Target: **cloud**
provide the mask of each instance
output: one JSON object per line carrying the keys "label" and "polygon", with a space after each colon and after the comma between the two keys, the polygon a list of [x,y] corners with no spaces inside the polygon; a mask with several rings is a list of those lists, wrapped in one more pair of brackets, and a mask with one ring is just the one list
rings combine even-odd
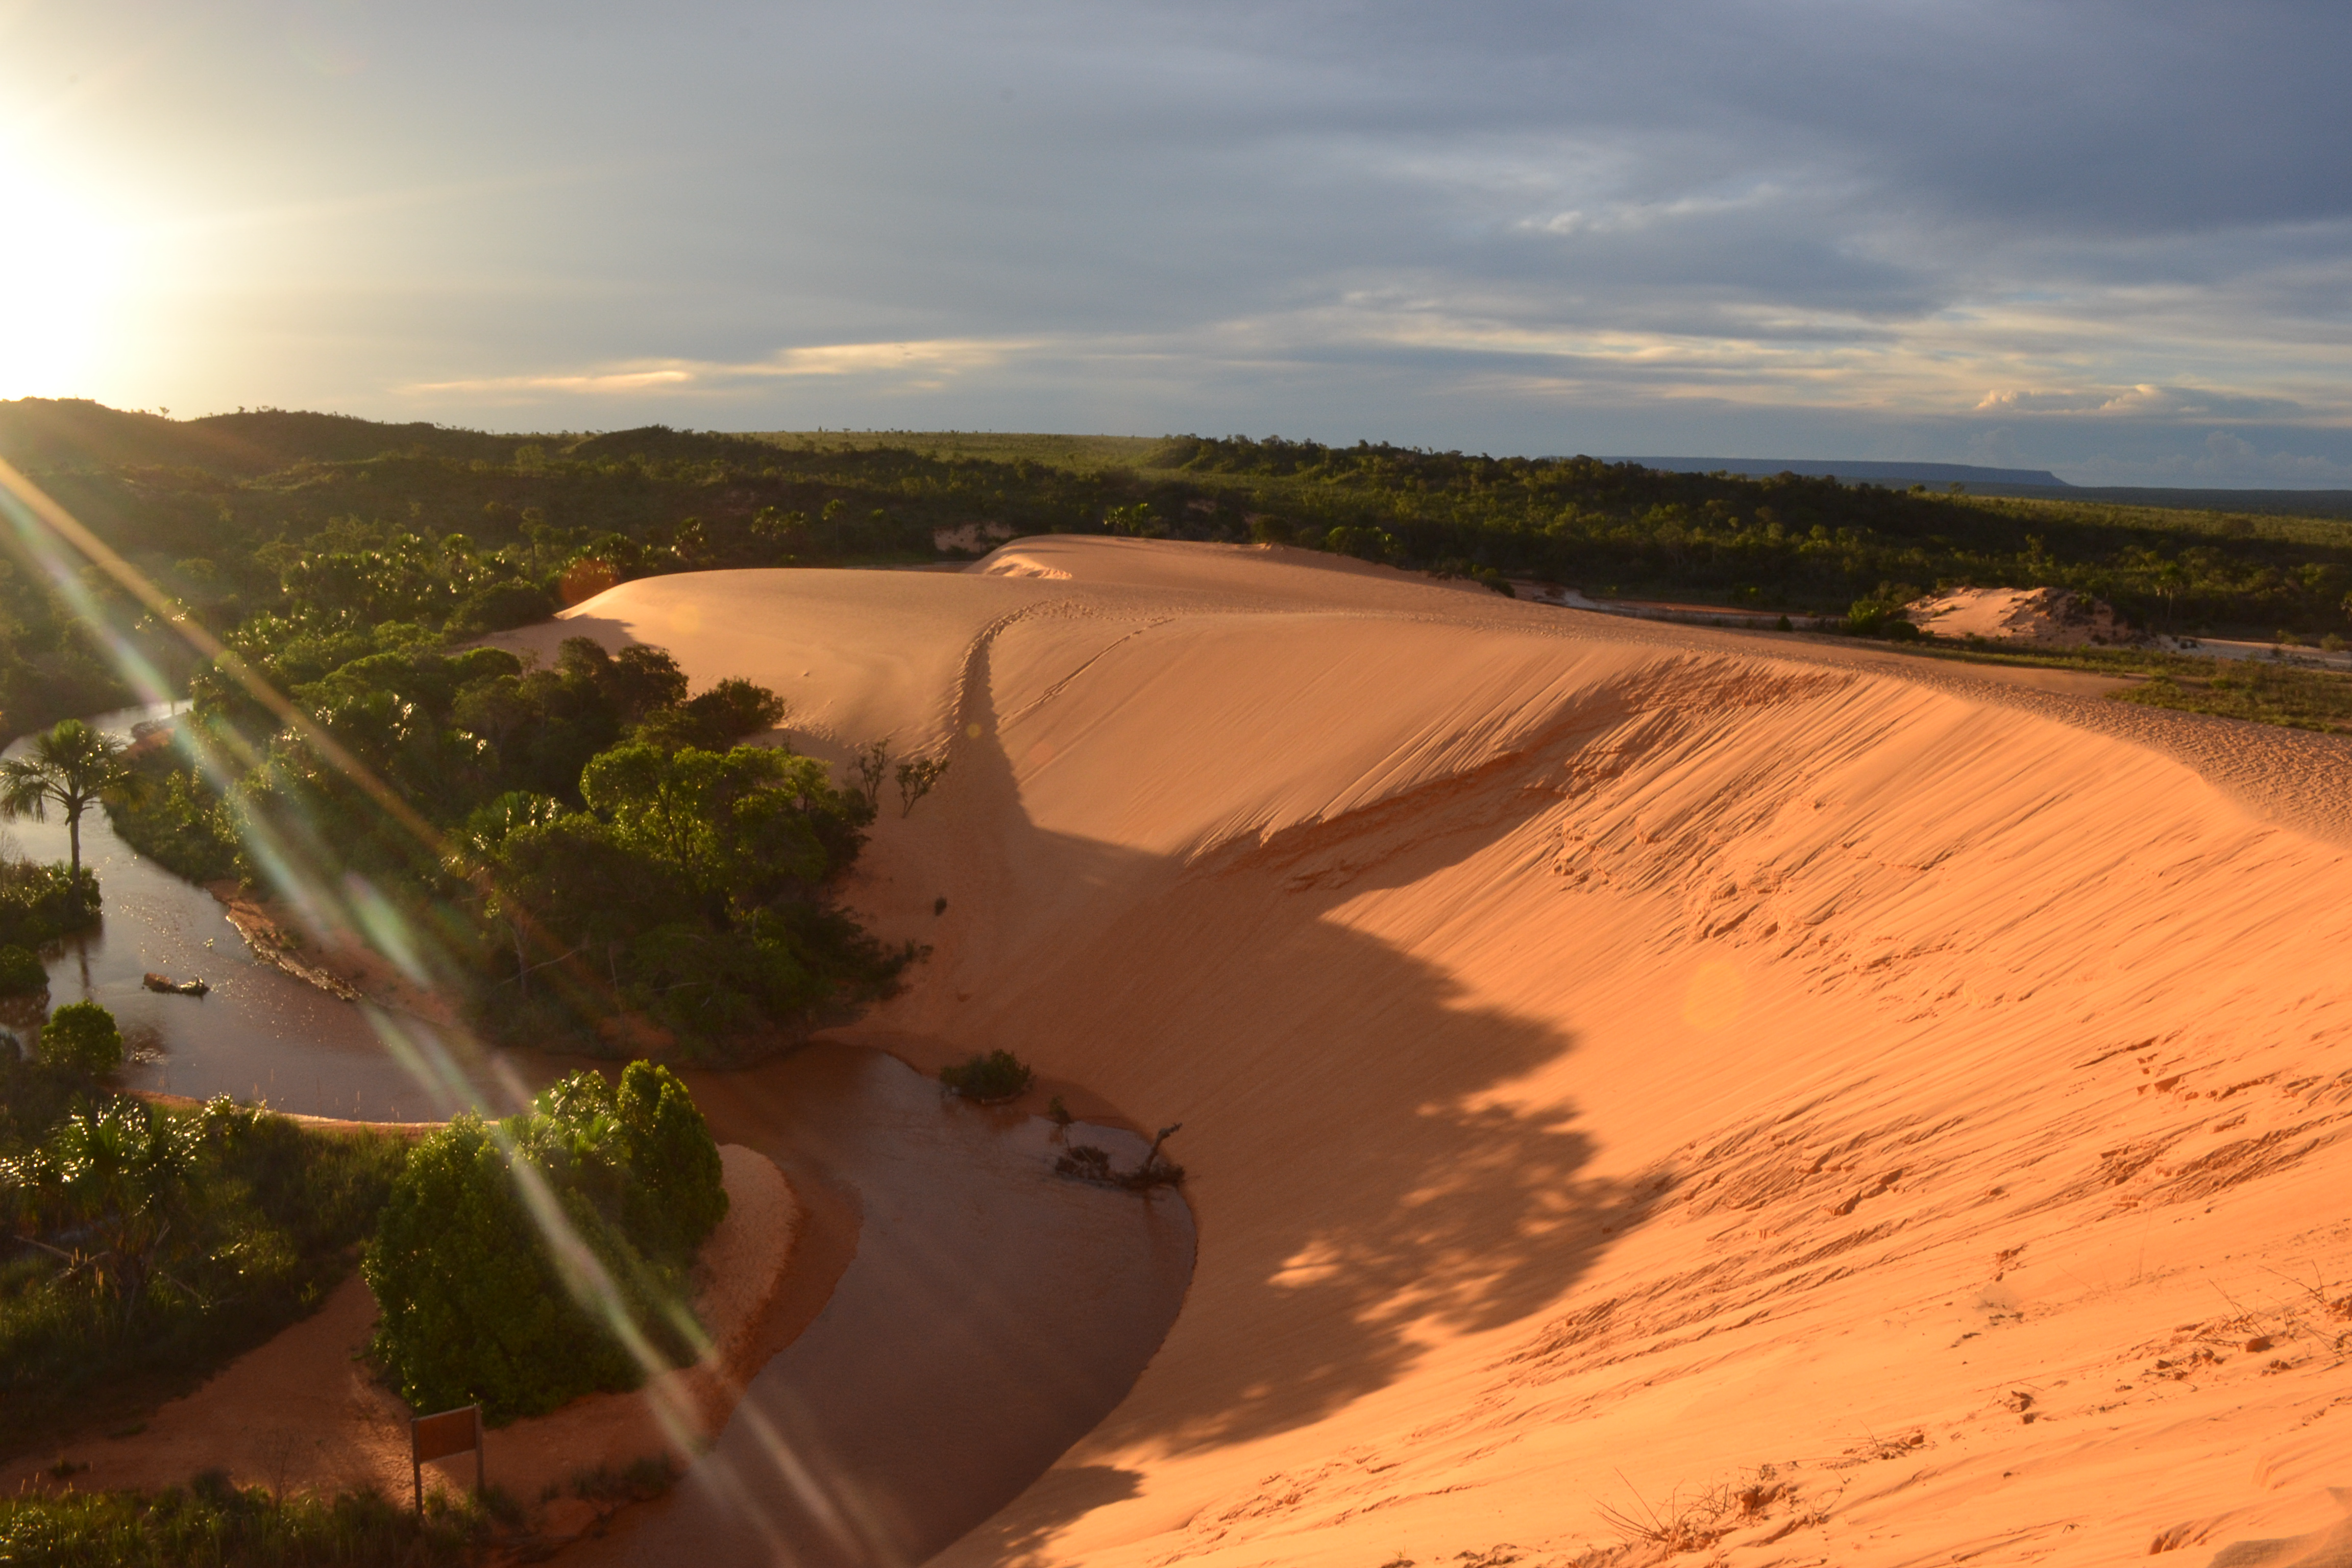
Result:
{"label": "cloud", "polygon": [[877,377],[913,381],[918,386],[933,387],[950,374],[994,365],[1029,344],[1005,341],[940,340],[919,342],[821,344],[784,349],[763,360],[742,363],[670,361],[620,365],[577,372],[524,374],[413,384],[396,389],[410,395],[554,393],[609,396],[665,393],[719,393],[763,381],[814,377]]}
{"label": "cloud", "polygon": [[[961,426],[1239,427],[1550,451],[1603,431],[1617,451],[1806,442],[1813,455],[1958,457],[2000,429],[2035,464],[2205,462],[2209,430],[2242,430],[2271,468],[2352,453],[2351,165],[2351,36],[2331,5],[1958,0],[1935,6],[1702,0],[1674,7],[1490,0],[1439,8],[1396,0],[1013,0],[980,9],[935,0],[688,0],[657,12],[591,1],[333,11],[341,76],[310,69],[273,9],[95,0],[14,17],[0,79],[0,121],[24,105],[59,181],[168,214],[179,247],[114,312],[142,353],[88,392],[135,405],[320,405],[402,416],[489,406],[515,424],[660,417],[677,405],[744,428],[925,417]],[[170,37],[92,89],[54,89],[125,37]]]}
{"label": "cloud", "polygon": [[2206,422],[2217,417],[2272,423],[2308,416],[2321,423],[2332,423],[2341,409],[2311,408],[2294,399],[2221,389],[2156,385],[2143,383],[2130,387],[2052,390],[2001,387],[1987,392],[1974,406],[1979,413],[2055,415],[2174,422]]}

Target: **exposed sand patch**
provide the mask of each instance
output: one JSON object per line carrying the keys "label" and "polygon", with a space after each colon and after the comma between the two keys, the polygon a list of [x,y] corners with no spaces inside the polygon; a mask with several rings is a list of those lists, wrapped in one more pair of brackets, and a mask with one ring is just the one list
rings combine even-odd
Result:
{"label": "exposed sand patch", "polygon": [[[336,1289],[318,1312],[241,1358],[190,1395],[164,1406],[131,1437],[89,1440],[0,1469],[0,1491],[56,1483],[39,1473],[61,1460],[89,1467],[69,1479],[80,1490],[181,1485],[201,1469],[222,1468],[239,1485],[320,1491],[370,1486],[389,1497],[404,1498],[411,1489],[407,1405],[373,1378],[360,1358],[379,1314],[365,1283],[355,1276]],[[681,1465],[719,1429],[767,1353],[761,1328],[792,1263],[801,1212],[792,1189],[772,1161],[731,1143],[720,1149],[730,1208],[697,1258],[696,1310],[713,1343],[700,1364],[658,1376],[638,1392],[589,1395],[548,1415],[489,1432],[484,1451],[488,1479],[530,1508],[549,1486],[562,1489],[576,1472],[670,1453]],[[452,1489],[471,1488],[475,1463],[471,1453],[425,1467]],[[594,1513],[567,1505],[553,1512],[557,1530],[582,1528]]]}
{"label": "exposed sand patch", "polygon": [[1942,637],[1977,637],[2006,645],[2048,647],[2130,645],[2148,640],[2119,619],[2109,605],[2067,590],[2045,587],[2030,589],[1958,589],[1921,598],[1904,607],[1909,619],[1925,630]]}
{"label": "exposed sand patch", "polygon": [[992,553],[980,570],[992,576],[1066,581],[1072,576],[1068,572],[1041,563],[1034,557],[1021,552],[1001,550]]}
{"label": "exposed sand patch", "polygon": [[223,879],[205,884],[256,958],[308,984],[347,1002],[363,1001],[446,1027],[458,1025],[458,1009],[450,995],[418,984],[353,931],[320,931],[310,927],[282,903],[257,898],[233,879]]}
{"label": "exposed sand patch", "polygon": [[932,942],[935,954],[867,1029],[957,1052],[1003,1046],[1152,1124],[1181,1120],[1201,1254],[1183,1316],[1120,1410],[945,1562],[1108,1564],[1556,1561],[1618,1537],[1601,1510],[1754,1483],[1758,1510],[1711,1515],[1725,1562],[2118,1561],[2165,1539],[2210,1543],[2330,1530],[2352,1462],[2327,1432],[2351,1323],[2352,1228],[2336,1197],[2352,1173],[2352,746],[2005,683],[1968,668],[1760,636],[1580,616],[1296,552],[1054,537],[1012,547],[1067,578],[729,573],[625,584],[583,609],[599,627],[670,647],[699,683],[736,673],[809,694],[826,721],[947,745],[954,771],[907,821],[887,812],[850,893],[884,937]]}

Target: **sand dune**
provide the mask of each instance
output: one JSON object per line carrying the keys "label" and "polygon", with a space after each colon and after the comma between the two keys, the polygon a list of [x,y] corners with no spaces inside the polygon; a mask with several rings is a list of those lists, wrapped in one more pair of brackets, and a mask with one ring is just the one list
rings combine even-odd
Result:
{"label": "sand dune", "polygon": [[2346,746],[1832,647],[1575,615],[1294,552],[1032,538],[959,574],[740,572],[625,584],[551,629],[667,645],[699,680],[750,674],[793,698],[794,742],[832,756],[873,735],[952,757],[949,778],[903,822],[890,802],[851,897],[884,933],[935,944],[912,988],[861,1028],[922,1064],[1003,1045],[1150,1124],[1179,1120],[1201,1243],[1192,1296],[1159,1358],[1118,1410],[1034,1488],[942,1561],[1162,1564],[1563,1563],[1593,1547],[1636,1562],[1698,1542],[1727,1563],[2095,1562],[2336,1531],[2352,1447],[2338,1368],[2351,1342],[2352,889]]}

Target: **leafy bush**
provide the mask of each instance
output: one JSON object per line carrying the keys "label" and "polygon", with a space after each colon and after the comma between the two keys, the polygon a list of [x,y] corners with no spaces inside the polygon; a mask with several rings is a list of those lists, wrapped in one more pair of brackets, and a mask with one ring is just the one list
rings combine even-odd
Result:
{"label": "leafy bush", "polygon": [[197,1110],[167,1110],[123,1097],[87,1102],[87,1085],[28,1062],[0,1070],[0,1454],[23,1446],[68,1415],[89,1419],[166,1398],[318,1305],[352,1268],[354,1247],[373,1225],[407,1150],[404,1141],[379,1134],[319,1131],[220,1099]]}
{"label": "leafy bush", "polygon": [[57,1007],[40,1031],[36,1055],[46,1065],[94,1078],[105,1076],[121,1067],[124,1043],[111,1012],[95,1001],[81,1001]]}
{"label": "leafy bush", "polygon": [[468,1563],[488,1527],[478,1505],[434,1493],[422,1518],[371,1491],[275,1498],[265,1489],[236,1489],[218,1470],[199,1475],[187,1489],[172,1488],[153,1496],[127,1491],[24,1494],[0,1500],[0,1563],[51,1565],[56,1568],[281,1568],[332,1563],[352,1568],[435,1568]]}
{"label": "leafy bush", "polygon": [[778,726],[788,710],[782,699],[772,690],[741,679],[728,679],[677,706],[652,712],[639,725],[635,738],[670,750],[688,746],[721,752],[749,737]]}
{"label": "leafy bush", "polygon": [[1025,1091],[1034,1078],[1032,1069],[1009,1051],[1000,1049],[983,1056],[975,1055],[965,1062],[941,1068],[939,1077],[943,1086],[952,1093],[982,1102],[1010,1100]]}
{"label": "leafy bush", "polygon": [[0,944],[34,948],[97,923],[101,898],[96,878],[86,869],[78,880],[64,865],[17,860],[0,862]]}
{"label": "leafy bush", "polygon": [[538,584],[511,580],[485,585],[467,594],[450,613],[450,626],[467,632],[497,631],[527,625],[550,617],[558,606],[551,593]]}
{"label": "leafy bush", "polygon": [[37,954],[24,947],[11,944],[0,947],[0,994],[16,994],[44,989],[47,984],[46,969]]}
{"label": "leafy bush", "polygon": [[108,794],[104,805],[116,832],[129,846],[185,879],[201,882],[237,876],[240,837],[232,808],[214,793],[196,769],[173,767],[167,752],[153,752],[135,763],[142,788]]}
{"label": "leafy bush", "polygon": [[717,1147],[684,1085],[663,1067],[632,1062],[616,1091],[593,1072],[576,1072],[538,1096],[531,1110],[492,1127],[467,1115],[418,1145],[395,1188],[362,1267],[383,1310],[373,1348],[404,1397],[422,1410],[480,1402],[493,1424],[553,1410],[583,1393],[637,1386],[649,1368],[628,1347],[632,1339],[673,1363],[689,1359],[687,1272],[696,1248],[727,1210]]}
{"label": "leafy bush", "polygon": [[[637,739],[597,753],[577,781],[588,811],[509,810],[474,821],[470,841],[493,889],[484,912],[509,931],[511,973],[488,989],[486,1011],[494,1028],[548,1027],[544,1000],[560,997],[580,1020],[620,1005],[649,1016],[695,1049],[748,1032],[802,1029],[830,1008],[884,993],[912,953],[886,950],[822,896],[824,878],[856,854],[871,810],[861,795],[834,787],[822,763],[776,749],[737,746],[719,752]],[[552,964],[530,962],[524,933],[557,946]]]}

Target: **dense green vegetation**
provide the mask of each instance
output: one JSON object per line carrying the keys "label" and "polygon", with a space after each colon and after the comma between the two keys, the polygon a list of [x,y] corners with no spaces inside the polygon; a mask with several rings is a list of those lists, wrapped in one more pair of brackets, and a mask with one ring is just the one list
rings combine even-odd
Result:
{"label": "dense green vegetation", "polygon": [[36,952],[20,945],[0,943],[0,996],[23,994],[46,989],[47,982],[46,967]]}
{"label": "dense green vegetation", "polygon": [[121,838],[188,881],[203,882],[239,877],[241,869],[239,832],[236,812],[207,784],[200,771],[172,748],[157,747],[135,752],[127,762],[137,785],[107,795],[104,805]]}
{"label": "dense green vegetation", "polygon": [[406,1152],[395,1138],[308,1130],[289,1120],[217,1100],[197,1110],[169,1110],[105,1091],[82,1067],[62,1060],[22,1061],[0,1052],[0,1454],[17,1450],[65,1422],[106,1421],[179,1391],[316,1306],[352,1268]]}
{"label": "dense green vegetation", "polygon": [[1242,482],[1276,515],[1253,524],[1258,533],[1321,531],[1320,547],[1418,565],[1486,568],[1611,591],[1702,595],[1717,603],[1819,611],[1948,585],[2070,587],[2105,598],[2137,623],[2159,631],[2292,629],[2313,636],[2352,629],[2352,521],[2180,514],[2116,506],[1960,497],[1785,476],[1759,479],[1667,473],[1590,459],[1498,459],[1370,446],[1334,449],[1311,443],[1185,438],[1166,443],[1151,459],[1157,468],[1187,477]]}
{"label": "dense green vegetation", "polygon": [[[730,679],[696,696],[666,652],[635,646],[614,657],[588,637],[566,640],[552,668],[531,668],[498,648],[446,654],[419,640],[387,646],[356,628],[294,634],[271,646],[250,626],[244,629],[257,667],[310,710],[320,731],[415,814],[402,820],[303,733],[284,729],[245,689],[208,668],[196,672],[194,721],[178,748],[139,759],[143,786],[110,802],[125,840],[187,877],[237,874],[278,894],[353,874],[364,877],[484,1027],[499,1035],[601,1049],[600,1026],[628,1014],[701,1053],[793,1037],[824,1016],[886,992],[913,952],[884,950],[830,902],[828,882],[857,855],[874,811],[870,795],[835,787],[821,764],[780,747],[739,744],[782,721],[784,705],[767,689]],[[253,759],[225,796],[209,783],[233,756]]]}
{"label": "dense green vegetation", "polygon": [[239,1489],[215,1470],[159,1494],[71,1491],[58,1496],[26,1494],[0,1500],[0,1563],[53,1568],[440,1568],[474,1561],[489,1524],[478,1505],[434,1493],[422,1517],[372,1492],[278,1497],[260,1488]]}
{"label": "dense green vegetation", "polygon": [[97,923],[101,902],[100,889],[94,876],[85,871],[78,879],[62,865],[0,858],[0,944],[31,950],[75,931],[88,929]]}
{"label": "dense green vegetation", "polygon": [[1230,540],[1273,537],[1427,568],[1544,575],[1595,590],[1661,592],[1816,612],[1841,610],[1883,584],[2058,585],[2084,589],[2159,630],[2351,632],[2352,521],[1897,491],[1786,476],[1759,479],[1659,472],[1585,458],[1496,458],[1364,444],[1344,448],[1286,440],[884,435],[747,437],[648,429],[588,437],[510,437],[268,412],[173,424],[78,405],[26,403],[0,423],[0,447],[206,624],[226,631],[257,615],[341,617],[356,627],[510,625],[613,579],[701,567],[932,558],[931,529],[996,521],[1018,532],[1103,531]]}
{"label": "dense green vegetation", "polygon": [[99,1003],[85,1000],[55,1008],[39,1030],[35,1058],[46,1067],[93,1079],[108,1076],[121,1068],[123,1058],[123,1038],[110,1012]]}
{"label": "dense green vegetation", "polygon": [[[289,693],[363,658],[440,647],[450,636],[521,623],[625,578],[708,567],[919,562],[934,558],[933,531],[979,523],[1016,533],[1070,531],[1293,543],[1489,582],[1527,575],[1587,589],[1818,615],[1892,604],[1939,585],[2060,585],[2098,595],[2147,630],[2223,636],[2352,636],[2352,520],[1892,490],[1822,479],[1664,473],[1587,458],[1536,459],[1277,440],[882,434],[732,436],[652,428],[593,436],[510,437],[265,410],[180,423],[70,403],[0,405],[0,446],[197,622],[222,634]],[[22,570],[0,592],[0,721],[19,729],[58,709],[101,705],[90,689],[12,676],[6,647],[66,649],[71,616]],[[84,606],[173,677],[188,670],[163,626],[111,585],[82,573]],[[183,855],[194,867],[215,847],[198,837]],[[394,717],[382,710],[351,718],[383,729]],[[1857,624],[1893,628],[1865,608]],[[460,758],[414,762],[455,770]]]}
{"label": "dense green vegetation", "polygon": [[[530,1110],[491,1127],[467,1115],[418,1144],[394,1190],[362,1267],[383,1310],[373,1348],[398,1389],[416,1408],[432,1410],[479,1402],[493,1424],[555,1409],[583,1393],[637,1386],[647,1369],[628,1339],[672,1365],[692,1360],[686,1276],[697,1248],[727,1210],[717,1147],[685,1087],[665,1068],[632,1062],[616,1090],[594,1073],[576,1072],[539,1096]],[[565,1229],[594,1264],[568,1272],[549,1231]]]}

